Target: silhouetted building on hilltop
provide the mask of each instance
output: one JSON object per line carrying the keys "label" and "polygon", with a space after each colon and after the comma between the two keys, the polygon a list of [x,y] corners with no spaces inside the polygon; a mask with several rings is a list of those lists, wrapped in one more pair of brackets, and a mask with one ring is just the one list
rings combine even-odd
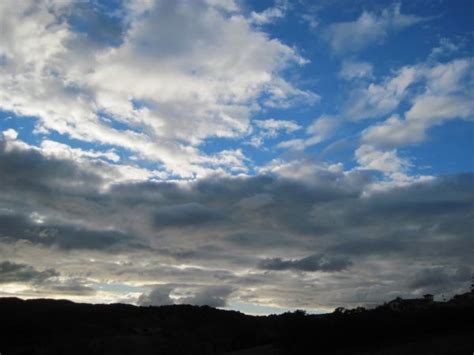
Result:
{"label": "silhouetted building on hilltop", "polygon": [[421,309],[427,308],[429,306],[433,303],[434,296],[430,294],[426,294],[421,298],[407,299],[403,299],[399,297],[389,302],[387,305],[391,310],[396,311],[416,310]]}

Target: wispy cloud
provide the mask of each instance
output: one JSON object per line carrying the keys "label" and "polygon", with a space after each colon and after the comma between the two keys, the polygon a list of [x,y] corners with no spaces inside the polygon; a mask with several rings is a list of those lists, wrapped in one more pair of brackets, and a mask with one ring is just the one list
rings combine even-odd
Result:
{"label": "wispy cloud", "polygon": [[390,34],[427,20],[419,16],[401,13],[401,4],[397,3],[377,14],[365,11],[354,21],[335,23],[329,26],[324,35],[330,46],[333,51],[338,54],[354,52],[362,50],[371,45],[383,43]]}

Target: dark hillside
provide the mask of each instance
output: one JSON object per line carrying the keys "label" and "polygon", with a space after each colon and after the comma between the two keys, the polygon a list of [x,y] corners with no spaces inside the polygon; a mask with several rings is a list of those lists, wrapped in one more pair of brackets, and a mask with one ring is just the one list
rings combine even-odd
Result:
{"label": "dark hillside", "polygon": [[248,316],[238,312],[220,310],[205,306],[201,307],[185,305],[154,307],[139,307],[121,304],[101,305],[77,304],[72,302],[40,299],[26,301],[14,298],[0,298],[1,332],[0,349],[1,355],[30,354],[234,354],[464,354],[471,354],[474,349],[474,299],[467,294],[447,302],[415,302],[396,300],[372,310],[359,309],[351,310],[339,309],[332,314],[320,315],[307,315],[301,311],[265,317]]}

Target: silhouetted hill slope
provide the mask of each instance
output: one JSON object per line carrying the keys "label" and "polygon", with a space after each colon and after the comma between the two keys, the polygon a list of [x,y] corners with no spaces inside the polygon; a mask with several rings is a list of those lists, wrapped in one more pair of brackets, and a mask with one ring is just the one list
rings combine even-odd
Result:
{"label": "silhouetted hill slope", "polygon": [[233,354],[240,355],[263,354],[471,354],[474,350],[474,299],[469,297],[459,298],[445,303],[432,302],[418,307],[413,301],[408,308],[390,303],[372,310],[341,310],[327,315],[307,315],[301,311],[263,317],[250,316],[237,312],[220,310],[205,306],[201,307],[186,305],[151,307],[139,307],[121,304],[102,305],[78,304],[72,302],[42,299],[26,301],[14,298],[0,298],[0,351],[2,355],[27,354],[194,354]]}

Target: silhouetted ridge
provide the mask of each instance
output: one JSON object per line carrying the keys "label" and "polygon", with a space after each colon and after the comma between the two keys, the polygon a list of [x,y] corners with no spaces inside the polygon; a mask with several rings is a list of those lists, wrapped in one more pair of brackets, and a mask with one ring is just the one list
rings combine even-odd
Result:
{"label": "silhouetted ridge", "polygon": [[340,307],[330,314],[318,315],[308,315],[303,311],[266,316],[250,316],[234,311],[225,311],[206,306],[176,305],[156,307],[140,307],[124,304],[96,305],[75,303],[64,300],[0,298],[1,331],[0,354],[207,354],[429,354],[470,354],[474,348],[474,298],[472,293],[456,296],[448,302],[434,302],[429,295],[422,299],[403,300],[399,298],[371,310],[359,307],[350,311]]}

